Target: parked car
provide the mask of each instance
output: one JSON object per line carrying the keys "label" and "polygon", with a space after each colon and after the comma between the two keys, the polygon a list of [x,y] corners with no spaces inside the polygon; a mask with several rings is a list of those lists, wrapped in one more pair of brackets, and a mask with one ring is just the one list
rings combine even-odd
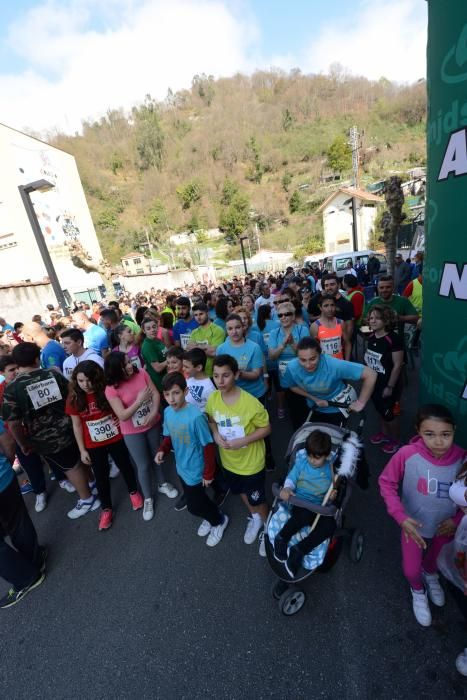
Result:
{"label": "parked car", "polygon": [[335,272],[339,278],[343,278],[347,271],[347,266],[350,261],[354,268],[357,263],[357,258],[359,258],[361,263],[367,266],[369,255],[374,254],[379,260],[381,264],[379,274],[383,275],[387,273],[387,260],[385,255],[371,250],[363,250],[365,251],[347,252],[343,253],[343,252],[325,256],[324,261],[324,265],[327,272]]}

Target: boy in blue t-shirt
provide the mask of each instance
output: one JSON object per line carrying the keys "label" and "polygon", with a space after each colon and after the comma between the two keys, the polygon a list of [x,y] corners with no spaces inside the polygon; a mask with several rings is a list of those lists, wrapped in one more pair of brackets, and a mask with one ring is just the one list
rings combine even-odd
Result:
{"label": "boy in blue t-shirt", "polygon": [[215,448],[206,416],[194,406],[187,403],[186,396],[188,390],[186,380],[181,373],[174,372],[165,376],[162,383],[162,390],[168,406],[164,412],[164,426],[163,431],[164,439],[155,457],[155,461],[159,466],[168,452],[173,448],[176,462],[176,469],[182,485],[189,512],[203,519],[196,533],[202,537],[208,535],[206,544],[211,547],[218,545],[229,522],[228,516],[220,511],[207,495],[205,489],[213,482],[215,467]]}
{"label": "boy in blue t-shirt", "polygon": [[[305,449],[298,451],[296,455],[295,464],[287,476],[283,487],[280,492],[280,498],[286,502],[293,496],[317,505],[323,504],[323,499],[327,496],[327,501],[331,500],[336,496],[332,488],[333,476],[331,453],[332,445],[330,436],[324,432],[316,429],[308,435],[305,444]],[[319,515],[305,508],[293,505],[289,519],[276,536],[274,542],[274,557],[285,565],[286,570],[292,578],[296,575],[303,557],[332,535],[336,526],[334,518]],[[311,532],[297,544],[291,547],[288,553],[288,545],[291,538],[307,525],[313,525]]]}

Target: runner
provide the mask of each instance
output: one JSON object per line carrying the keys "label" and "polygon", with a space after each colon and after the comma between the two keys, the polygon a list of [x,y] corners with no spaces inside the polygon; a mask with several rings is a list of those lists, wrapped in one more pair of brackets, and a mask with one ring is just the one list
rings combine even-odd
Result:
{"label": "runner", "polygon": [[188,297],[184,296],[179,296],[176,301],[177,322],[173,325],[173,337],[175,345],[182,348],[182,350],[186,350],[192,331],[198,327],[198,323],[191,315],[191,303]]}
{"label": "runner", "polygon": [[69,381],[75,367],[80,363],[86,360],[90,360],[95,362],[102,368],[104,364],[103,358],[93,350],[84,348],[84,336],[81,330],[71,328],[64,331],[60,334],[61,343],[65,351],[68,355],[63,364],[63,374]]}
{"label": "runner", "polygon": [[143,365],[140,346],[136,341],[135,335],[132,329],[128,326],[124,324],[119,324],[113,331],[113,339],[115,345],[111,350],[122,352],[126,354],[137,369],[141,369]]}
{"label": "runner", "polygon": [[141,323],[141,335],[144,339],[141,348],[141,354],[145,364],[145,367],[152,381],[159,391],[161,391],[162,385],[162,380],[167,368],[167,358],[166,360],[167,349],[161,341],[157,339],[157,333],[158,329],[157,322],[147,315]]}
{"label": "runner", "polygon": [[329,294],[334,297],[336,305],[336,317],[343,321],[346,328],[347,336],[351,338],[353,334],[354,320],[354,313],[352,304],[340,293],[339,286],[339,281],[337,277],[334,273],[327,273],[321,278],[322,289],[322,293],[318,293],[313,296],[309,304],[308,310],[312,321],[319,317],[321,312],[319,306],[321,302],[322,294]]}
{"label": "runner", "polygon": [[398,321],[397,332],[403,337],[405,323],[416,324],[419,318],[417,311],[411,303],[406,297],[398,295],[394,293],[394,279],[390,276],[383,276],[379,279],[377,287],[378,295],[369,302],[366,312],[368,314],[374,305],[389,307],[397,314]]}
{"label": "runner", "polygon": [[342,321],[336,317],[336,309],[334,297],[324,293],[320,306],[321,310],[321,314],[319,318],[311,324],[310,329],[311,336],[319,341],[322,351],[326,354],[339,359],[344,359],[344,348],[345,350],[345,359],[349,361],[351,353],[351,341],[347,336],[347,331]]}
{"label": "runner", "polygon": [[[136,369],[126,355],[120,352],[113,352],[107,357],[104,368],[106,386],[105,395],[113,411],[120,422],[120,429],[129,452],[136,466],[138,478],[144,499],[143,520],[148,521],[154,517],[154,502],[151,475],[153,468],[153,457],[159,447],[160,437],[160,394],[146,371]],[[177,498],[178,492],[160,473],[158,492],[166,495],[170,498]]]}
{"label": "runner", "polygon": [[209,377],[212,377],[213,358],[215,357],[217,347],[224,342],[226,335],[222,328],[217,325],[210,320],[208,306],[204,303],[198,303],[193,308],[193,315],[199,326],[193,330],[187,344],[187,350],[191,350],[196,348],[201,349],[205,352],[207,357],[206,368],[206,372]]}
{"label": "runner", "polygon": [[21,334],[24,341],[34,343],[41,349],[40,358],[40,365],[42,369],[56,369],[62,373],[63,368],[63,364],[66,358],[65,352],[60,343],[49,338],[44,330],[38,322],[29,322],[24,324]]}
{"label": "runner", "polygon": [[84,347],[93,350],[104,358],[110,351],[109,339],[105,330],[99,326],[91,322],[84,312],[80,311],[72,314],[72,319],[77,328],[83,331],[84,339]]}

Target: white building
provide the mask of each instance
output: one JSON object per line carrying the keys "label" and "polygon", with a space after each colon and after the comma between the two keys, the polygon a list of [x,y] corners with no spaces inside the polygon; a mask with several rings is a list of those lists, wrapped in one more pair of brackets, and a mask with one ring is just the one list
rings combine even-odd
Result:
{"label": "white building", "polygon": [[17,186],[44,179],[55,187],[46,192],[34,192],[30,195],[62,289],[74,293],[98,287],[102,281],[97,273],[87,273],[72,264],[66,242],[70,240],[78,239],[88,254],[95,260],[102,260],[102,254],[81,183],[75,160],[73,156],[44,142],[4,125],[0,124],[0,262],[2,285],[23,282],[39,282],[48,276]]}
{"label": "white building", "polygon": [[124,256],[121,259],[123,270],[125,275],[138,275],[147,274],[152,273],[150,261],[144,254],[138,253],[131,253]]}
{"label": "white building", "polygon": [[341,187],[327,198],[318,209],[323,214],[323,223],[325,247],[326,253],[347,252],[353,249],[352,227],[353,223],[352,212],[352,198],[355,197],[357,204],[357,230],[358,250],[364,250],[369,248],[369,239],[374,229],[378,204],[385,203],[383,198],[365,191],[351,187]]}

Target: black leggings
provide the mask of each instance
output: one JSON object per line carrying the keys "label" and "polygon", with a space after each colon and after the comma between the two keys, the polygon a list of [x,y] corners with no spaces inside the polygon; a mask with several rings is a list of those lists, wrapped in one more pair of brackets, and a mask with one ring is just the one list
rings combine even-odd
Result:
{"label": "black leggings", "polygon": [[[320,516],[316,526],[311,533],[296,545],[303,555],[307,554],[333,534],[336,528],[336,523],[333,517],[325,516]],[[306,509],[296,506],[292,506],[291,517],[280,531],[278,535],[288,542],[294,534],[298,532],[307,525],[311,525],[318,515]]]}
{"label": "black leggings", "polygon": [[287,388],[286,393],[286,403],[294,432],[300,428],[306,420],[308,414],[310,410],[307,405],[305,397],[297,394]]}
{"label": "black leggings", "polygon": [[88,448],[87,450],[91,458],[92,466],[96,481],[96,485],[103,509],[112,509],[109,473],[110,472],[109,455],[110,455],[123,475],[129,493],[135,493],[137,490],[137,483],[135,474],[126,445],[123,439],[108,445],[92,448]]}
{"label": "black leggings", "polygon": [[193,486],[187,485],[179,475],[180,481],[183,487],[183,491],[187,500],[187,508],[190,513],[206,520],[213,526],[220,525],[223,520],[222,514],[219,509],[211,500],[206,493],[205,489],[201,483]]}

